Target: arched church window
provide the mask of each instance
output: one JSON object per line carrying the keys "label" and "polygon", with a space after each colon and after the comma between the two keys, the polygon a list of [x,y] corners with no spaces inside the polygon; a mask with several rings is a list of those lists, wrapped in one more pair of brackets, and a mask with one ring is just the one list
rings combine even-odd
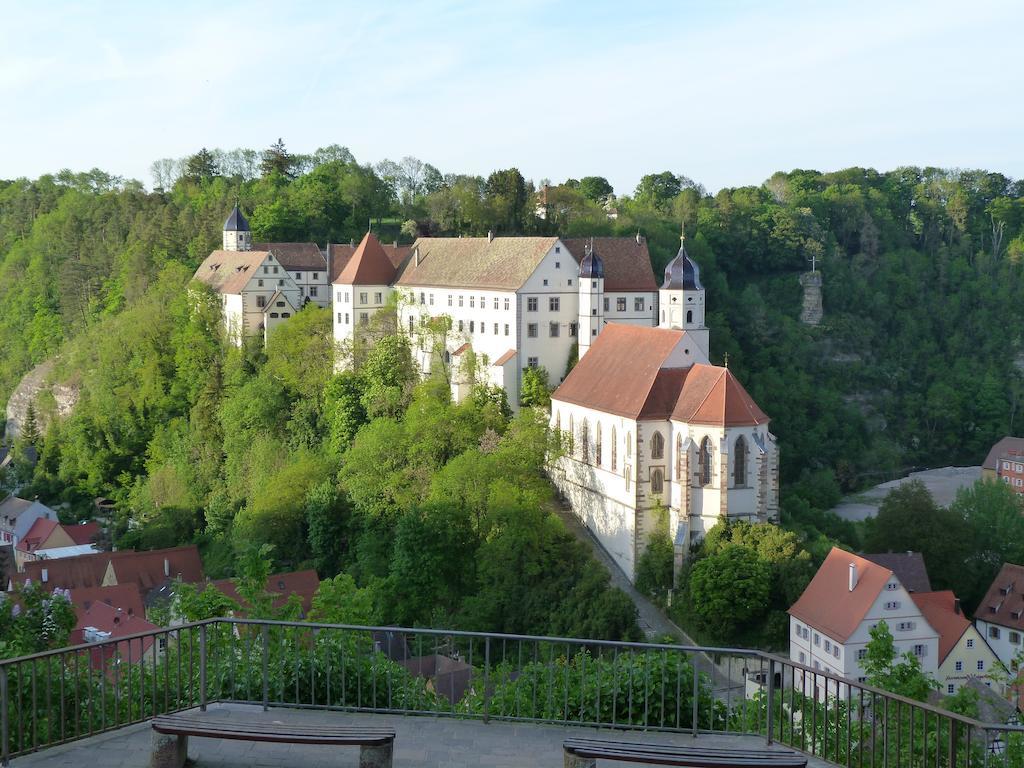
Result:
{"label": "arched church window", "polygon": [[655,432],[652,437],[651,442],[651,458],[655,460],[659,460],[664,458],[664,439],[660,432]]}
{"label": "arched church window", "polygon": [[627,431],[625,441],[625,457],[628,459],[632,457],[632,440],[631,433]]}
{"label": "arched church window", "polygon": [[589,430],[588,420],[584,419],[581,425],[580,430],[581,460],[585,463],[589,463],[590,459]]}
{"label": "arched church window", "polygon": [[683,471],[683,441],[682,434],[677,434],[675,444],[676,476],[677,480],[684,480]]}
{"label": "arched church window", "polygon": [[610,438],[610,469],[613,473],[617,471],[617,444],[616,427],[613,425],[611,429]]}
{"label": "arched church window", "polygon": [[748,449],[745,437],[741,435],[737,438],[734,449],[733,472],[733,486],[740,487],[746,486],[747,482],[747,457]]}
{"label": "arched church window", "polygon": [[700,445],[698,457],[698,481],[700,486],[707,486],[711,484],[712,476],[712,451],[710,437],[704,437]]}
{"label": "arched church window", "polygon": [[574,448],[575,439],[574,424],[574,417],[570,412],[569,419],[569,427],[567,437],[567,451],[569,456],[573,457],[575,453]]}
{"label": "arched church window", "polygon": [[687,310],[686,317],[686,322],[688,323],[692,323],[693,321],[693,311],[691,310]]}
{"label": "arched church window", "polygon": [[662,494],[664,490],[664,473],[662,468],[658,467],[651,469],[650,479],[651,491],[652,494]]}
{"label": "arched church window", "polygon": [[595,429],[595,466],[601,466],[602,462],[602,427],[600,421],[597,421]]}

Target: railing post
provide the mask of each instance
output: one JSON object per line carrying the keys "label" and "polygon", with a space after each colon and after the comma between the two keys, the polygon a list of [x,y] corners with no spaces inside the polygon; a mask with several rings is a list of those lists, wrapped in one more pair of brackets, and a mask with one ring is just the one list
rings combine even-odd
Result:
{"label": "railing post", "polygon": [[485,639],[484,681],[484,709],[483,718],[485,723],[489,722],[490,699],[489,684],[490,650],[490,636],[488,635]]}
{"label": "railing post", "polygon": [[775,662],[773,657],[769,657],[767,689],[768,706],[766,727],[767,725],[767,736],[766,741],[769,746],[773,743],[774,713],[774,694],[775,690],[774,677]]}
{"label": "railing post", "polygon": [[6,666],[0,668],[0,766],[7,768],[10,763],[9,726],[8,681],[8,671]]}
{"label": "railing post", "polygon": [[200,627],[200,710],[205,712],[207,709],[207,625],[203,623]]}
{"label": "railing post", "polygon": [[261,628],[262,642],[262,691],[263,707],[264,711],[268,711],[269,707],[269,625],[264,624]]}
{"label": "railing post", "polygon": [[698,663],[699,655],[697,651],[691,652],[692,680],[691,725],[693,739],[697,737],[699,721],[699,678]]}

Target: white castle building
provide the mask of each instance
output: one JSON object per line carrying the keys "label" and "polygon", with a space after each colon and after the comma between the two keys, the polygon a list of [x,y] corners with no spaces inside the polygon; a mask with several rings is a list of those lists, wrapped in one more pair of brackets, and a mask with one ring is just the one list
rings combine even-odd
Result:
{"label": "white castle building", "polygon": [[[778,451],[766,417],[728,368],[708,364],[709,337],[705,322],[705,297],[697,266],[682,247],[667,268],[659,296],[659,327],[607,325],[552,396],[551,426],[562,435],[563,454],[552,465],[551,478],[574,510],[632,581],[635,577],[636,565],[658,523],[655,512],[659,505],[667,509],[669,530],[679,558],[722,518],[764,523],[778,519]],[[586,255],[579,271],[593,291],[606,267],[597,252]]]}
{"label": "white castle building", "polygon": [[[468,384],[460,361],[470,349],[475,353],[477,379],[505,388],[511,404],[518,404],[523,368],[544,366],[554,384],[562,379],[575,344],[581,358],[608,322],[650,327],[656,323],[658,294],[646,241],[642,238],[596,238],[589,241],[543,237],[419,238],[408,250],[384,246],[369,232],[333,279],[334,337],[340,343],[351,342],[375,313],[395,302],[399,326],[414,338],[414,352],[423,373],[442,361],[451,368],[454,397],[461,399]],[[441,350],[426,342],[426,329],[443,316],[450,325]]]}

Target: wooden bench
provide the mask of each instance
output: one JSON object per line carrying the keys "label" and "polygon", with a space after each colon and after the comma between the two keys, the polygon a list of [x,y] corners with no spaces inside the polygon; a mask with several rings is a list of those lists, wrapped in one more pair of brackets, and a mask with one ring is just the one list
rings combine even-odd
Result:
{"label": "wooden bench", "polygon": [[798,753],[784,750],[701,748],[580,738],[567,740],[563,743],[565,768],[595,768],[597,760],[617,761],[698,768],[806,768],[808,758]]}
{"label": "wooden bench", "polygon": [[390,727],[334,726],[274,723],[265,721],[220,720],[202,715],[164,715],[152,720],[153,736],[152,768],[183,768],[187,757],[187,741],[189,736],[280,743],[324,745],[361,746],[359,768],[391,768],[395,733]]}

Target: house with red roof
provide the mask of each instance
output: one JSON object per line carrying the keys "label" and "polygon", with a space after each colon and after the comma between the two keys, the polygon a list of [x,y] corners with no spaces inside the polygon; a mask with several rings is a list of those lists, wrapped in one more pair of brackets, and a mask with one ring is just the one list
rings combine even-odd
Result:
{"label": "house with red roof", "polygon": [[999,680],[1002,664],[982,633],[965,615],[959,601],[951,590],[918,593],[911,593],[911,597],[927,621],[939,634],[938,664],[935,676],[941,687],[940,692],[946,695],[953,695],[975,678],[980,680],[982,684],[1001,692],[1004,686]]}
{"label": "house with red roof", "polygon": [[[892,569],[834,546],[820,568],[799,598],[790,608],[790,660],[811,669],[862,682],[867,679],[863,664],[872,628],[884,620],[892,634],[898,654],[909,652],[918,658],[924,671],[936,676],[942,657],[940,650],[940,633],[928,620],[917,601],[921,593],[910,593]],[[826,686],[826,680],[806,674],[802,685],[809,695],[817,688],[819,694],[846,695],[843,687]]]}
{"label": "house with red roof", "polygon": [[982,464],[982,478],[1002,482],[1019,494],[1024,494],[1024,437],[1017,437],[1007,436],[998,441],[990,450]]}
{"label": "house with red roof", "polygon": [[97,552],[98,548],[94,543],[100,532],[99,524],[94,522],[83,523],[71,526],[62,525],[55,520],[39,517],[14,548],[17,567],[21,570],[27,562],[38,560],[52,560]]}
{"label": "house with red roof", "polygon": [[[274,574],[268,577],[264,592],[272,596],[272,605],[275,609],[283,607],[293,595],[300,601],[303,616],[307,616],[311,608],[313,599],[319,587],[320,581],[316,571],[311,569],[302,571]],[[223,579],[210,582],[226,596],[240,605],[244,615],[247,607],[238,592],[235,582],[231,579]]]}
{"label": "house with red roof", "polygon": [[[679,559],[722,518],[760,523],[778,519],[778,453],[767,417],[728,368],[708,364],[708,333],[704,323],[704,292],[697,267],[683,247],[668,266],[660,295],[659,327],[609,322],[592,340],[588,350],[552,395],[550,424],[561,437],[562,453],[549,469],[552,480],[577,514],[631,580],[637,563],[658,524],[657,507],[667,508],[669,528]],[[583,260],[589,271],[600,272],[600,268]]]}

